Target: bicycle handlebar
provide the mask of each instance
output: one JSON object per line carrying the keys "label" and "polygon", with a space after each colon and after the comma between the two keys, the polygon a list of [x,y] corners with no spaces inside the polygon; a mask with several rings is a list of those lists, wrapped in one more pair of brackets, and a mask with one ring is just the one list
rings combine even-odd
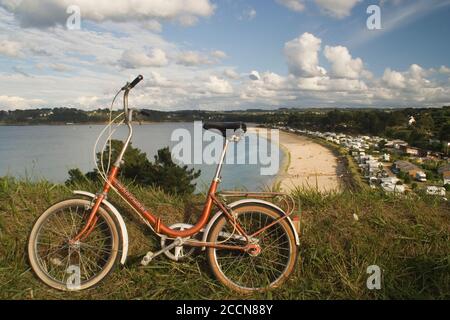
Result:
{"label": "bicycle handlebar", "polygon": [[129,89],[133,89],[137,84],[141,82],[144,78],[142,75],[140,75],[129,85]]}
{"label": "bicycle handlebar", "polygon": [[140,75],[130,83],[127,83],[122,89],[122,91],[126,91],[125,92],[123,96],[124,111],[125,117],[125,123],[129,124],[131,122],[132,118],[132,114],[128,109],[128,95],[130,90],[132,89],[144,79],[145,78],[141,75]]}
{"label": "bicycle handlebar", "polygon": [[145,78],[141,75],[140,75],[130,83],[126,83],[128,84],[126,85],[121,89],[124,90],[128,90],[128,91],[132,89],[144,79]]}

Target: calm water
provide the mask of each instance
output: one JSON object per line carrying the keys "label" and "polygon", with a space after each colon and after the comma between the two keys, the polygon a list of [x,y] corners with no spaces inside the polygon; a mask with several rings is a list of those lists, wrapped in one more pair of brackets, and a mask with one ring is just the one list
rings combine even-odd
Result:
{"label": "calm water", "polygon": [[[76,125],[72,126],[0,126],[0,176],[8,175],[36,179],[44,178],[54,182],[64,182],[68,177],[68,169],[79,168],[84,172],[91,171],[95,166],[92,154],[92,150],[98,135],[104,127],[103,125]],[[188,129],[192,134],[193,130],[193,123],[162,123],[156,124],[134,125],[133,146],[140,148],[152,160],[158,149],[169,146],[171,149],[176,143],[169,140],[174,129],[181,128]],[[250,190],[256,190],[272,183],[274,176],[260,176],[260,165],[242,165],[232,164],[224,166],[223,173],[222,189],[244,188]],[[215,165],[193,165],[197,169],[202,169],[202,175],[197,181],[197,189],[203,190],[213,177],[215,170]],[[247,148],[248,154],[257,153],[257,147],[247,142]],[[114,138],[120,138],[126,136],[126,128],[119,130]],[[279,150],[273,144],[271,150]],[[280,157],[284,157],[281,150]]]}

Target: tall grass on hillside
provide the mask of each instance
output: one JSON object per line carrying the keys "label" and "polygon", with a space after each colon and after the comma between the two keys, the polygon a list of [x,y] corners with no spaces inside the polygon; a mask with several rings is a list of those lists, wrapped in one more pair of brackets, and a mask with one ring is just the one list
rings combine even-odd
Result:
{"label": "tall grass on hillside", "polygon": [[[222,287],[210,274],[202,252],[187,261],[180,263],[171,262],[163,256],[158,257],[147,267],[141,267],[138,262],[147,251],[157,249],[159,241],[150,232],[117,197],[111,196],[110,200],[115,203],[126,218],[131,240],[130,255],[126,267],[120,267],[98,287],[80,293],[64,293],[53,290],[40,283],[30,270],[25,251],[27,238],[34,221],[50,205],[61,200],[71,197],[71,190],[65,186],[41,182],[16,181],[9,178],[2,178],[0,184],[0,299],[243,299],[403,299],[407,298],[450,299],[450,208],[448,203],[432,198],[391,197],[375,191],[332,193],[324,195],[312,191],[298,190],[293,194],[301,206],[302,229],[301,234],[300,256],[296,270],[290,281],[280,289],[264,294],[242,297]],[[159,190],[131,187],[132,191],[169,224],[181,221],[193,221],[201,207],[201,198],[186,199],[165,194]],[[367,267],[371,265],[378,265],[382,271],[382,290],[370,290],[366,288]],[[95,192],[99,186],[88,184],[76,187]]]}

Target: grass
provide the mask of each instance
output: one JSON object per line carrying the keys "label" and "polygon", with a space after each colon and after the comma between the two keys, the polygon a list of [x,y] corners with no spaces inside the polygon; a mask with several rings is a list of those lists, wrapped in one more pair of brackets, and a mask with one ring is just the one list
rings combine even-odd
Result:
{"label": "grass", "polygon": [[[140,259],[148,251],[158,247],[158,241],[116,197],[111,197],[125,217],[130,235],[131,244],[127,266],[120,267],[99,286],[87,291],[76,293],[64,293],[53,290],[40,283],[30,270],[25,252],[27,237],[36,218],[50,205],[71,196],[71,189],[61,185],[54,185],[44,181],[39,182],[19,181],[3,177],[0,182],[0,299],[256,299],[450,299],[450,208],[448,203],[431,197],[391,197],[376,191],[366,190],[350,192],[322,194],[306,190],[297,190],[292,194],[300,204],[302,222],[300,256],[296,270],[286,285],[272,292],[251,296],[239,296],[221,286],[210,274],[204,254],[200,253],[190,260],[180,263],[171,262],[163,256],[158,257],[146,268],[139,266]],[[181,198],[169,196],[156,189],[134,188],[131,190],[150,207],[154,208],[167,223],[193,220],[199,205]],[[367,267],[376,264],[382,269],[383,280],[381,290],[367,290]],[[85,185],[76,187],[96,192],[97,186]]]}

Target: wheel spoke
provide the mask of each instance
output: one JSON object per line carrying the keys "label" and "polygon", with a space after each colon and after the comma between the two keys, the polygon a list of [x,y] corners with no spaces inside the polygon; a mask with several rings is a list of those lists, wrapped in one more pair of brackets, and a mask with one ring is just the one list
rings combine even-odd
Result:
{"label": "wheel spoke", "polygon": [[[219,271],[226,277],[223,277],[237,286],[249,290],[266,288],[278,281],[285,272],[295,254],[292,250],[292,242],[286,229],[286,225],[280,221],[255,237],[256,243],[260,247],[261,251],[253,256],[248,252],[239,252],[239,254],[228,249],[213,249],[215,253],[214,257]],[[272,215],[263,210],[257,211],[250,210],[238,213],[237,221],[248,234],[253,234],[278,220],[277,215]],[[219,239],[219,234],[230,233],[229,228],[233,229],[229,222],[226,221],[215,233]],[[234,245],[236,239],[231,238],[224,244],[229,245]]]}
{"label": "wheel spoke", "polygon": [[98,219],[95,227],[87,237],[82,242],[70,243],[68,242],[85,226],[86,220],[90,213],[84,202],[78,206],[73,204],[61,207],[52,212],[48,213],[44,220],[41,221],[40,225],[35,227],[38,230],[34,239],[34,253],[38,267],[49,281],[56,282],[60,286],[66,286],[71,273],[67,272],[71,266],[78,266],[80,271],[80,281],[84,283],[92,281],[102,273],[106,267],[111,268],[118,251],[116,242],[113,237],[112,225],[100,211],[97,215]]}

